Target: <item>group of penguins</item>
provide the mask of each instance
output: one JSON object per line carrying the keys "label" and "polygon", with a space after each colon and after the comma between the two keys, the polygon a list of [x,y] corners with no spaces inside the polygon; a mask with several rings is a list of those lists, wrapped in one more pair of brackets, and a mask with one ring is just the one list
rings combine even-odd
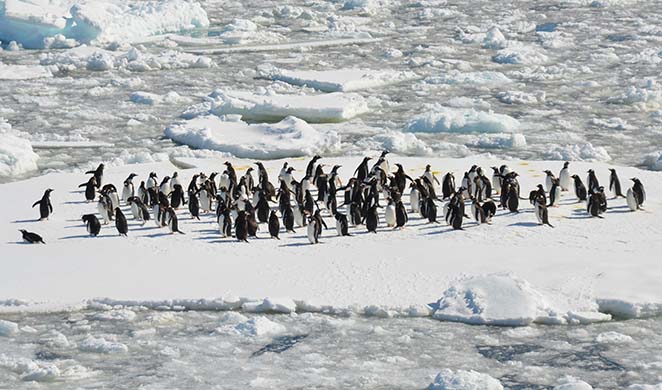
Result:
{"label": "group of penguins", "polygon": [[[387,157],[389,151],[383,151],[374,164],[371,157],[365,157],[346,184],[342,182],[338,173],[341,165],[335,165],[327,172],[324,164],[318,162],[322,157],[316,154],[307,164],[305,175],[299,181],[293,176],[296,169],[285,162],[277,178],[278,187],[271,182],[267,171],[261,162],[257,162],[257,182],[253,176],[254,168],[250,167],[240,177],[230,162],[226,161],[223,173],[213,172],[208,176],[203,173],[193,175],[185,189],[177,172],[160,180],[154,171],[136,187],[133,180],[138,176],[132,173],[124,181],[120,192],[113,184],[104,184],[104,163],[85,173],[93,175],[83,185],[87,202],[97,201],[101,222],[94,213],[81,216],[91,236],[97,236],[104,225],[114,221],[118,234],[126,236],[129,230],[126,216],[120,207],[122,203],[130,207],[133,218],[144,223],[151,220],[160,228],[167,227],[173,233],[185,234],[179,229],[177,209],[186,206],[192,218],[200,220],[201,213],[214,213],[221,236],[248,242],[248,238],[257,237],[260,223],[266,223],[271,237],[279,239],[282,224],[286,232],[294,232],[296,228],[305,227],[310,244],[318,244],[323,228],[328,229],[321,212],[323,207],[335,220],[338,236],[350,236],[349,227],[364,225],[369,232],[376,233],[380,222],[379,209],[383,209],[386,225],[395,229],[403,228],[408,222],[408,211],[401,198],[409,190],[411,212],[418,213],[431,223],[437,223],[439,214],[443,215],[447,224],[461,231],[466,215],[466,201],[470,202],[471,218],[478,224],[490,224],[498,209],[493,197],[498,196],[499,207],[514,212],[519,212],[521,196],[517,173],[505,165],[494,168],[490,179],[481,167],[474,165],[465,173],[458,188],[452,172],[445,173],[440,183],[428,164],[420,177],[413,178],[406,174],[403,165],[396,163],[393,173]],[[608,207],[605,192],[593,170],[588,170],[587,187],[578,175],[570,175],[569,162],[565,162],[558,178],[550,171],[546,171],[545,187],[541,183],[528,195],[539,223],[550,226],[547,207],[558,207],[562,191],[568,191],[573,187],[578,200],[587,202],[587,213],[600,219]],[[632,177],[633,185],[624,196],[616,169],[611,169],[609,188],[616,197],[625,197],[632,212],[642,207],[646,197],[643,185],[639,179]],[[50,200],[51,189],[47,189],[42,198],[32,206],[40,205],[41,220],[47,219],[53,209]],[[26,242],[44,242],[36,233],[21,231]],[[443,203],[442,213],[437,210],[439,203]],[[277,202],[277,211],[270,206]]]}

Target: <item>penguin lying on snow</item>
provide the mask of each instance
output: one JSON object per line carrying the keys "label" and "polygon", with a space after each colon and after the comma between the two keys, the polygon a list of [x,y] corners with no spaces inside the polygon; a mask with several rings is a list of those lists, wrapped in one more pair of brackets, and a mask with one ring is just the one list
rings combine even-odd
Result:
{"label": "penguin lying on snow", "polygon": [[36,233],[30,232],[26,230],[22,229],[18,230],[22,233],[22,237],[25,242],[32,244],[38,243],[45,244],[41,236]]}

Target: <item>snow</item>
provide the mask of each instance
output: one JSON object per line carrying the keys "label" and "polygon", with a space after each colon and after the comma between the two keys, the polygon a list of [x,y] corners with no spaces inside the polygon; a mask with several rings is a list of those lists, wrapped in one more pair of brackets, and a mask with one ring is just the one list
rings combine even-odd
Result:
{"label": "snow", "polygon": [[[662,205],[656,195],[662,192],[662,179],[659,173],[617,166],[621,179],[637,176],[643,181],[649,198],[643,211],[624,213],[625,199],[611,199],[604,219],[587,218],[584,204],[565,192],[560,207],[548,209],[554,229],[538,226],[529,203],[522,200],[519,215],[499,211],[491,226],[465,221],[465,231],[453,231],[444,224],[429,225],[413,214],[406,229],[395,231],[382,227],[376,235],[365,235],[365,227],[351,228],[352,237],[336,237],[334,229],[323,231],[321,246],[310,245],[303,231],[281,235],[281,241],[268,239],[264,225],[249,245],[218,237],[214,215],[202,214],[202,221],[191,220],[186,209],[180,210],[180,229],[187,234],[172,236],[166,231],[130,220],[129,238],[118,237],[112,225],[103,226],[99,238],[90,238],[79,220],[82,214],[96,211],[96,203],[87,204],[76,188],[86,177],[78,173],[53,173],[27,180],[0,185],[0,234],[8,238],[0,242],[5,280],[0,286],[0,299],[18,299],[31,304],[0,304],[2,312],[68,310],[80,310],[88,305],[135,306],[174,310],[240,310],[257,308],[276,311],[292,310],[292,299],[298,311],[315,310],[330,313],[386,313],[390,316],[430,315],[424,310],[411,310],[439,300],[448,306],[434,311],[436,318],[450,317],[460,321],[523,324],[532,322],[583,323],[606,319],[602,312],[625,318],[654,316],[662,313],[661,270],[656,266],[662,245],[656,238],[660,232],[656,210]],[[143,180],[152,170],[162,176],[178,171],[184,183],[195,173],[217,171],[225,159],[176,158],[155,163],[108,167],[104,178],[117,186],[133,171]],[[460,159],[389,156],[390,163],[401,162],[410,176],[419,176],[428,162],[440,176],[451,170],[458,177],[474,163],[488,169],[505,161],[478,156]],[[522,190],[525,194],[543,179],[543,169],[561,170],[562,162],[509,160],[505,163],[519,172]],[[53,187],[54,213],[48,221],[37,222],[38,212],[29,207],[49,187]],[[595,169],[602,183],[608,184],[609,164],[572,161],[571,172],[584,176],[589,167]],[[343,182],[355,169],[362,157],[322,158],[327,166],[340,165]],[[19,245],[21,227],[41,234],[48,245]],[[283,165],[283,159],[264,162],[273,181]],[[255,160],[229,159],[241,175]],[[289,158],[288,162],[297,169],[299,179],[309,159]],[[461,291],[480,293],[469,308]],[[461,257],[469,244],[474,255],[461,261],[453,260]],[[626,250],[631,261],[623,263],[622,253]],[[88,253],[97,254],[91,263]],[[333,223],[324,211],[327,224]]]}
{"label": "snow", "polygon": [[562,379],[559,385],[555,386],[553,390],[591,390],[594,388],[587,383],[581,380],[569,376]]}
{"label": "snow", "polygon": [[428,386],[427,390],[503,390],[503,387],[498,380],[486,374],[471,370],[471,371],[460,370],[454,371],[449,369],[445,369],[438,373],[433,382]]}
{"label": "snow", "polygon": [[250,337],[263,337],[261,336],[276,334],[285,332],[286,328],[282,325],[268,319],[268,318],[259,316],[261,317],[254,317],[235,326],[235,331],[239,334]]}
{"label": "snow", "polygon": [[19,331],[18,324],[17,324],[13,322],[4,320],[0,320],[0,336],[7,337],[12,336],[18,333]]}
{"label": "snow", "polygon": [[53,76],[47,67],[36,65],[7,65],[0,62],[0,80],[23,80],[43,78]]}
{"label": "snow", "polygon": [[[279,94],[272,91],[264,90],[259,94],[247,91],[226,90],[216,89],[202,105],[195,105],[190,108],[198,115],[208,112],[219,116],[237,114],[248,120],[265,120],[269,121],[280,120],[289,116],[295,116],[308,122],[338,122],[345,121],[369,111],[367,103],[363,97],[355,93],[343,93],[339,92],[326,94],[310,95]],[[192,117],[185,112],[184,117]]]}
{"label": "snow", "polygon": [[624,93],[608,98],[607,103],[627,105],[631,105],[643,110],[652,110],[662,108],[662,89],[659,88],[655,82],[651,80],[645,85],[640,87],[632,85],[628,87]]}
{"label": "snow", "polygon": [[416,116],[407,123],[404,130],[408,132],[433,132],[468,133],[474,132],[493,133],[515,132],[519,127],[519,120],[504,114],[499,114],[489,111],[480,111],[473,109],[452,108],[439,105],[434,105],[432,110]]}
{"label": "snow", "polygon": [[662,171],[662,151],[650,153],[644,156],[642,163],[642,165],[652,170],[658,171]]}
{"label": "snow", "polygon": [[248,124],[242,121],[225,121],[215,115],[206,115],[169,126],[164,131],[165,136],[179,143],[188,145],[195,148],[214,150],[229,153],[235,156],[244,158],[274,159],[289,156],[301,156],[338,151],[340,147],[340,137],[335,131],[319,131],[304,121],[295,117],[287,117],[277,123]]}
{"label": "snow", "polygon": [[553,160],[576,161],[599,161],[603,162],[611,160],[611,157],[604,147],[595,146],[590,143],[585,143],[585,144],[563,145],[565,146],[555,145],[550,147],[547,153],[547,158]]}
{"label": "snow", "polygon": [[243,311],[251,313],[283,313],[287,314],[295,312],[297,305],[291,298],[266,298],[262,301],[250,302],[243,303],[242,307]]}
{"label": "snow", "polygon": [[[28,48],[52,47],[54,41],[48,38],[60,36],[65,38],[55,38],[59,43],[65,42],[69,39],[84,43],[106,43],[120,41],[129,42],[153,35],[205,27],[210,26],[206,13],[199,3],[180,0],[141,1],[132,3],[116,0],[99,1],[85,0],[78,1],[66,0],[6,0],[0,12],[0,40],[9,41],[14,40]],[[67,47],[74,42],[68,40]]]}
{"label": "snow", "polygon": [[426,78],[425,81],[430,84],[447,84],[452,85],[463,84],[477,86],[485,85],[486,86],[494,86],[512,83],[511,79],[501,72],[493,71],[461,72],[457,70],[453,70],[438,76],[431,76]]}
{"label": "snow", "polygon": [[418,76],[413,72],[386,70],[375,70],[355,68],[333,70],[307,71],[282,69],[271,66],[265,66],[260,69],[263,77],[284,82],[295,85],[310,87],[325,92],[348,92],[381,87],[417,78]]}
{"label": "snow", "polygon": [[0,353],[0,368],[4,368],[19,375],[23,381],[47,382],[55,380],[61,375],[61,371],[54,364],[46,362],[39,362],[25,358],[16,358]]}
{"label": "snow", "polygon": [[502,64],[536,65],[545,63],[549,60],[548,56],[543,53],[534,47],[526,44],[517,44],[515,45],[511,45],[498,51],[492,58],[494,62]]}
{"label": "snow", "polygon": [[632,337],[627,335],[612,331],[608,332],[602,333],[596,337],[596,343],[607,344],[615,344],[630,343],[634,341]]}
{"label": "snow", "polygon": [[482,148],[491,149],[519,149],[523,148],[527,145],[526,138],[523,134],[515,133],[498,133],[496,134],[482,134],[476,139],[469,143],[469,145]]}
{"label": "snow", "polygon": [[109,354],[124,353],[128,352],[128,347],[124,344],[107,340],[103,337],[96,338],[92,336],[88,336],[87,338],[80,342],[78,346],[79,350],[83,352],[98,353]]}
{"label": "snow", "polygon": [[503,103],[510,104],[534,104],[541,103],[545,101],[546,95],[544,91],[540,91],[535,93],[528,93],[520,91],[505,91],[497,93],[496,98]]}
{"label": "snow", "polygon": [[508,46],[508,41],[502,33],[497,27],[493,27],[488,30],[482,44],[483,48],[494,49],[498,50],[503,49]]}
{"label": "snow", "polygon": [[168,104],[189,103],[190,99],[186,97],[180,96],[177,92],[171,91],[163,95],[156,94],[143,91],[135,91],[137,92],[132,92],[129,96],[130,101],[137,104],[153,105],[160,104]]}
{"label": "snow", "polygon": [[33,150],[30,141],[26,139],[25,135],[13,129],[11,125],[5,121],[1,116],[0,118],[0,136],[3,140],[0,143],[0,177],[4,177],[17,176],[37,169],[37,161],[39,157]]}

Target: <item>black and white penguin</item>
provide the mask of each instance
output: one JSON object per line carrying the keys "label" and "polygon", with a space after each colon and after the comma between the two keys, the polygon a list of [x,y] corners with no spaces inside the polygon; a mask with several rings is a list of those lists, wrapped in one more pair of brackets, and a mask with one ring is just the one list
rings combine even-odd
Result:
{"label": "black and white penguin", "polygon": [[170,196],[170,201],[171,205],[174,209],[178,209],[181,205],[186,205],[187,203],[185,199],[183,188],[180,184],[174,184],[172,187],[172,191],[169,196]]}
{"label": "black and white penguin", "polygon": [[500,193],[500,190],[502,186],[502,181],[503,179],[499,170],[497,167],[490,167],[493,171],[492,180],[492,186],[494,189],[497,195]]}
{"label": "black and white penguin", "polygon": [[205,182],[201,187],[198,194],[199,198],[199,205],[200,209],[204,214],[213,210],[212,204],[214,196],[210,187],[209,182]]}
{"label": "black and white penguin", "polygon": [[472,200],[471,210],[472,216],[477,223],[479,225],[487,222],[485,214],[482,205],[478,199],[474,198]]}
{"label": "black and white penguin", "polygon": [[368,231],[368,232],[377,233],[377,229],[379,222],[379,217],[377,209],[378,206],[375,204],[368,209],[365,218],[366,227]]}
{"label": "black and white penguin", "polygon": [[593,169],[589,169],[588,172],[587,185],[588,183],[588,193],[589,195],[595,192],[600,186],[599,182],[595,173]]}
{"label": "black and white penguin", "polygon": [[250,205],[250,203],[247,203],[246,217],[247,225],[247,232],[249,237],[257,237],[257,232],[259,229],[259,225],[255,215],[254,209]]}
{"label": "black and white penguin", "polygon": [[396,225],[396,213],[395,204],[393,200],[394,199],[389,198],[387,206],[385,208],[385,220],[387,227],[395,227]]}
{"label": "black and white penguin", "polygon": [[482,205],[483,213],[485,217],[485,222],[491,225],[492,219],[495,215],[497,210],[496,204],[490,199],[487,199]]}
{"label": "black and white penguin", "polygon": [[171,177],[170,181],[171,187],[174,187],[176,185],[180,185],[181,187],[182,183],[180,181],[179,177],[178,172],[174,172]]}
{"label": "black and white penguin", "polygon": [[307,225],[306,213],[305,213],[303,205],[299,203],[298,203],[294,205],[293,210],[293,218],[295,223],[298,227],[302,227]]}
{"label": "black and white penguin", "polygon": [[280,225],[279,219],[275,211],[272,210],[269,216],[268,221],[268,229],[272,238],[274,238],[279,239],[279,235]]}
{"label": "black and white penguin", "polygon": [[569,163],[570,162],[566,161],[563,166],[559,174],[560,185],[562,191],[569,191],[570,188],[572,183],[571,176],[569,169]]}
{"label": "black and white penguin", "polygon": [[449,205],[448,215],[447,222],[451,225],[454,230],[463,230],[462,227],[464,215],[464,202],[461,195],[459,194],[452,198]]}
{"label": "black and white penguin", "polygon": [[116,187],[112,184],[105,184],[100,191],[101,194],[105,195],[110,199],[111,203],[111,210],[113,210],[118,207],[120,206],[120,198]]}
{"label": "black and white penguin", "polygon": [[126,218],[123,213],[119,207],[118,207],[116,208],[115,209],[115,222],[116,228],[120,236],[127,236],[128,230],[128,224]]}
{"label": "black and white penguin", "polygon": [[454,176],[452,172],[448,172],[443,178],[442,185],[442,193],[443,199],[447,199],[451,197],[455,192],[455,180]]}
{"label": "black and white penguin", "polygon": [[82,216],[82,221],[86,224],[86,228],[91,237],[97,237],[100,232],[101,228],[101,224],[97,217],[93,214],[86,214]]}
{"label": "black and white penguin", "polygon": [[189,193],[189,198],[188,207],[191,214],[192,218],[197,218],[195,219],[200,220],[199,213],[200,215],[200,207],[198,198],[196,193]]}
{"label": "black and white penguin", "polygon": [[85,174],[93,174],[96,180],[97,186],[97,188],[101,187],[103,183],[104,165],[102,162],[95,170],[93,170],[85,172]]}
{"label": "black and white penguin", "polygon": [[232,223],[231,208],[225,208],[219,215],[217,219],[219,229],[219,233],[220,233],[222,237],[231,237],[232,233]]}
{"label": "black and white penguin", "polygon": [[542,184],[538,184],[536,190],[531,191],[529,196],[529,200],[532,205],[535,205],[536,202],[544,204],[547,204],[547,199],[546,194],[544,188]]}
{"label": "black and white penguin", "polygon": [[425,170],[423,176],[427,178],[430,183],[434,186],[435,184],[439,186],[441,186],[441,184],[435,175],[431,170],[431,165],[427,164],[425,168]]}
{"label": "black and white penguin", "polygon": [[316,210],[312,217],[317,223],[316,222],[316,227],[318,230],[318,237],[321,236],[322,232],[322,227],[324,227],[324,229],[328,229],[328,227],[325,222],[321,215],[321,214],[320,210]]}
{"label": "black and white penguin", "polygon": [[131,173],[123,183],[123,186],[121,200],[126,203],[127,203],[129,198],[133,197],[135,194],[135,188],[133,182],[133,178],[137,176],[137,174],[133,173]]}
{"label": "black and white penguin", "polygon": [[148,179],[146,182],[146,186],[148,189],[151,188],[155,190],[159,189],[158,188],[157,175],[155,172],[150,172]]}
{"label": "black and white penguin", "polygon": [[306,176],[310,179],[312,179],[316,170],[316,162],[323,157],[318,155],[314,155],[307,165],[306,170]]}
{"label": "black and white penguin", "polygon": [[270,207],[266,197],[264,191],[260,190],[257,192],[258,196],[258,200],[256,205],[257,211],[257,220],[261,223],[267,223],[270,219]]}
{"label": "black and white penguin", "polygon": [[91,176],[87,183],[80,184],[78,187],[80,188],[85,187],[85,197],[88,202],[95,200],[96,196],[96,193],[97,185],[95,176]]}
{"label": "black and white penguin", "polygon": [[162,180],[159,186],[159,192],[160,192],[166,195],[169,195],[171,191],[170,177],[169,176],[165,176]]}
{"label": "black and white penguin", "polygon": [[616,170],[612,168],[610,168],[610,179],[609,188],[612,193],[613,193],[615,197],[625,197],[622,193],[621,184],[617,174]]}
{"label": "black and white penguin", "polygon": [[22,239],[26,242],[31,244],[42,243],[40,244],[45,244],[45,243],[42,237],[36,233],[27,231],[27,230],[22,229],[18,230],[22,233]]}
{"label": "black and white penguin", "polygon": [[547,206],[543,203],[537,202],[536,200],[535,205],[535,211],[539,224],[549,226],[553,228],[554,226],[551,225],[549,221],[548,210]]}
{"label": "black and white penguin", "polygon": [[288,204],[282,211],[283,224],[285,228],[286,232],[295,232],[294,229],[294,213],[291,205]]}
{"label": "black and white penguin", "polygon": [[349,212],[350,216],[350,220],[353,226],[357,226],[362,224],[363,222],[363,216],[362,209],[357,203],[353,202],[350,205],[350,210]]}
{"label": "black and white penguin", "polygon": [[574,185],[576,197],[577,197],[578,201],[586,201],[587,199],[587,192],[586,188],[582,182],[580,177],[577,175],[572,175],[571,177],[574,181]]}
{"label": "black and white penguin", "polygon": [[510,212],[514,212],[516,213],[518,212],[519,202],[519,197],[515,186],[509,186],[509,189],[507,195],[507,206]]}
{"label": "black and white penguin", "polygon": [[420,193],[416,184],[417,183],[412,183],[411,185],[410,198],[410,204],[412,212],[416,213],[420,212]]}
{"label": "black and white penguin", "polygon": [[548,193],[551,190],[554,180],[556,180],[556,178],[553,173],[549,170],[545,170],[544,172],[546,175],[545,184],[545,188]]}
{"label": "black and white penguin", "polygon": [[634,182],[632,189],[636,200],[638,208],[642,208],[641,207],[646,199],[646,193],[643,185],[639,179],[635,177],[630,179]]}
{"label": "black and white penguin", "polygon": [[37,205],[39,205],[40,215],[40,220],[47,220],[50,214],[53,213],[53,209],[50,198],[50,194],[55,190],[48,188],[50,189],[46,189],[41,199],[35,202],[32,206],[33,209]]}
{"label": "black and white penguin", "polygon": [[552,187],[550,188],[549,195],[549,203],[548,207],[558,207],[560,203],[561,193],[561,191],[560,180],[555,178],[552,181]]}
{"label": "black and white penguin", "polygon": [[400,199],[400,201],[396,202],[395,208],[396,218],[396,228],[401,228],[405,226],[408,221],[408,217],[406,209],[403,203]]}
{"label": "black and white penguin", "polygon": [[311,244],[318,244],[319,242],[319,230],[317,226],[318,223],[316,219],[311,217],[307,228],[307,235],[308,239]]}
{"label": "black and white penguin", "polygon": [[165,210],[165,214],[167,219],[167,224],[171,233],[175,233],[186,234],[180,230],[179,229],[178,224],[178,220],[175,209],[171,207],[169,207]]}
{"label": "black and white penguin", "polygon": [[595,217],[604,218],[600,215],[607,210],[607,204],[606,197],[604,193],[604,187],[598,186],[592,194],[589,195],[587,206],[587,211],[591,216]]}
{"label": "black and white penguin", "polygon": [[248,227],[247,214],[245,210],[240,210],[237,215],[235,222],[235,235],[238,241],[248,242]]}
{"label": "black and white penguin", "polygon": [[461,194],[464,198],[465,199],[469,199],[474,191],[474,183],[472,179],[472,178],[475,174],[475,165],[471,168],[474,169],[474,173],[470,175],[470,172],[465,172],[462,180],[461,187],[465,190],[461,192]]}
{"label": "black and white penguin", "polygon": [[103,220],[103,223],[106,224],[113,220],[113,212],[111,206],[111,202],[109,198],[105,195],[99,195],[99,199],[97,205],[97,209]]}
{"label": "black and white penguin", "polygon": [[349,229],[349,225],[348,220],[346,215],[338,212],[336,212],[335,216],[334,216],[336,220],[336,228],[338,236],[350,236],[348,229]]}
{"label": "black and white penguin", "polygon": [[438,223],[437,218],[438,213],[437,206],[433,198],[429,197],[425,200],[425,206],[426,216],[428,220],[429,223]]}
{"label": "black and white penguin", "polygon": [[135,196],[134,197],[130,197],[127,201],[130,206],[131,210],[134,220],[146,222],[150,220],[150,214],[148,209],[146,205],[142,201],[139,197]]}
{"label": "black and white penguin", "polygon": [[357,168],[354,173],[356,176],[357,180],[361,183],[368,177],[369,173],[369,167],[368,165],[369,161],[373,158],[369,157],[364,157],[363,161],[361,163]]}

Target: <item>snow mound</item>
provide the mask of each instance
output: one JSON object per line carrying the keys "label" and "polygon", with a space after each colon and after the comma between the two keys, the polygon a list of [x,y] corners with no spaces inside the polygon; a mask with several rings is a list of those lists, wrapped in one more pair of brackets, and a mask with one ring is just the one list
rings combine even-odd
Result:
{"label": "snow mound", "polygon": [[[138,40],[149,36],[210,26],[207,14],[199,3],[182,0],[167,0],[132,2],[116,0],[12,0],[3,2],[4,7],[0,8],[0,40],[7,41],[15,40],[26,48],[43,48],[54,44],[48,38],[60,35],[64,38],[64,42],[69,39],[85,43],[93,42],[97,43]],[[58,38],[58,42],[63,42],[63,38]]]}
{"label": "snow mound", "polygon": [[511,133],[516,131],[519,126],[519,121],[507,115],[494,113],[490,111],[486,112],[473,109],[452,108],[436,105],[432,111],[416,116],[406,125],[404,130],[408,132],[438,132],[461,133],[483,132],[484,133]]}
{"label": "snow mound", "polygon": [[557,145],[553,146],[547,151],[546,156],[547,158],[552,160],[575,161],[584,161],[601,162],[610,161],[611,157],[604,147],[594,146],[590,143],[586,143],[584,144],[567,145],[563,146]]}
{"label": "snow mound", "polygon": [[57,366],[51,363],[37,362],[33,360],[25,358],[14,358],[0,353],[0,368],[4,368],[20,376],[23,381],[28,381],[45,382],[52,381],[60,377],[61,373]]}
{"label": "snow mound", "polygon": [[257,94],[247,91],[219,90],[213,92],[209,97],[210,112],[216,115],[241,114],[245,119],[270,121],[279,120],[289,116],[295,116],[309,122],[340,122],[368,112],[368,107],[364,98],[360,95],[353,93],[343,93],[339,92],[317,95],[286,95],[267,91],[263,94]]}
{"label": "snow mound", "polygon": [[108,354],[123,353],[128,352],[128,347],[124,344],[117,342],[109,341],[102,337],[98,338],[89,336],[79,344],[79,349],[84,352],[101,353]]}
{"label": "snow mound", "polygon": [[654,109],[659,109],[662,105],[662,89],[656,88],[656,84],[652,79],[644,87],[631,86],[622,94],[608,98],[606,103],[627,105],[631,105],[643,110]]}
{"label": "snow mound", "polygon": [[632,337],[627,335],[612,331],[601,333],[596,337],[596,342],[602,344],[616,344],[629,343],[634,341]]}
{"label": "snow mound", "polygon": [[650,153],[645,155],[642,161],[642,165],[651,170],[658,171],[662,171],[662,151]]}
{"label": "snow mound", "polygon": [[19,328],[17,324],[13,322],[4,320],[0,320],[0,336],[5,337],[13,336],[19,332]]}
{"label": "snow mound", "polygon": [[369,141],[373,150],[388,150],[393,153],[404,155],[421,156],[432,154],[432,148],[427,145],[424,141],[420,140],[413,134],[387,130],[387,131],[372,136]]}
{"label": "snow mound", "polygon": [[461,370],[453,371],[449,369],[445,369],[438,373],[433,383],[428,386],[427,390],[503,390],[503,386],[501,385],[500,381],[486,374],[480,373],[472,370],[470,371]]}
{"label": "snow mound", "polygon": [[484,324],[506,326],[524,326],[534,323],[556,324],[567,323],[588,323],[608,320],[612,317],[593,311],[576,311],[559,309],[554,307],[555,301],[532,287],[529,283],[510,274],[492,274],[463,278],[451,284],[436,304],[432,305],[435,310],[432,317],[441,320],[462,322],[470,324]]}
{"label": "snow mound", "polygon": [[235,326],[235,331],[239,334],[251,337],[258,337],[271,334],[283,333],[287,329],[282,325],[274,322],[264,317],[254,317],[245,322],[243,322]]}
{"label": "snow mound", "polygon": [[555,386],[553,390],[592,390],[593,388],[592,386],[585,382],[570,376],[567,376],[561,380],[559,385]]}
{"label": "snow mound", "polygon": [[38,155],[33,151],[32,146],[29,140],[25,139],[25,136],[12,129],[10,124],[0,117],[0,136],[3,140],[0,143],[0,177],[16,176],[27,172],[37,170],[37,165]]}
{"label": "snow mound", "polygon": [[482,134],[469,144],[471,146],[488,149],[517,149],[525,147],[527,143],[524,135],[519,133],[499,133],[495,134]]}
{"label": "snow mound", "polygon": [[503,49],[508,46],[508,41],[505,37],[497,27],[491,27],[486,34],[482,42],[482,47],[490,49]]}
{"label": "snow mound", "polygon": [[354,69],[346,69],[315,71],[316,70],[309,71],[287,70],[274,67],[266,68],[261,69],[262,76],[273,80],[282,81],[294,85],[310,87],[325,92],[348,92],[385,86],[417,78],[418,76],[413,72],[386,70]]}
{"label": "snow mound", "polygon": [[280,313],[289,314],[295,312],[297,307],[296,303],[291,298],[265,298],[263,301],[247,302],[242,305],[242,311],[250,313]]}
{"label": "snow mound", "polygon": [[498,51],[492,58],[494,62],[502,64],[512,64],[535,65],[544,63],[548,61],[548,57],[537,49],[530,46],[522,45],[512,45]]}
{"label": "snow mound", "polygon": [[275,124],[251,124],[241,121],[224,121],[217,116],[209,115],[200,117],[167,127],[164,132],[166,137],[176,142],[188,145],[194,148],[214,150],[233,154],[238,157],[245,158],[271,159],[289,157],[295,157],[333,152],[340,149],[340,137],[335,131],[319,131],[301,119],[294,117],[288,117]]}
{"label": "snow mound", "polygon": [[126,70],[134,72],[143,72],[155,70],[170,69],[203,68],[208,68],[216,66],[209,57],[195,55],[172,50],[167,50],[157,54],[145,53],[134,47],[123,50],[112,51],[91,46],[83,45],[78,47],[62,51],[47,52],[40,55],[40,64],[57,66],[57,68],[68,71],[79,70],[101,71],[114,70]]}
{"label": "snow mound", "polygon": [[520,91],[505,91],[497,93],[496,98],[503,103],[510,104],[534,104],[541,103],[545,101],[546,95],[544,91],[540,91],[536,93],[528,93]]}
{"label": "snow mound", "polygon": [[0,63],[0,80],[24,80],[50,77],[53,75],[48,68],[40,65],[8,65]]}
{"label": "snow mound", "polygon": [[425,82],[431,84],[445,84],[454,85],[461,84],[477,86],[483,85],[490,86],[512,83],[512,80],[502,73],[494,71],[462,72],[456,70],[437,76],[426,77]]}

